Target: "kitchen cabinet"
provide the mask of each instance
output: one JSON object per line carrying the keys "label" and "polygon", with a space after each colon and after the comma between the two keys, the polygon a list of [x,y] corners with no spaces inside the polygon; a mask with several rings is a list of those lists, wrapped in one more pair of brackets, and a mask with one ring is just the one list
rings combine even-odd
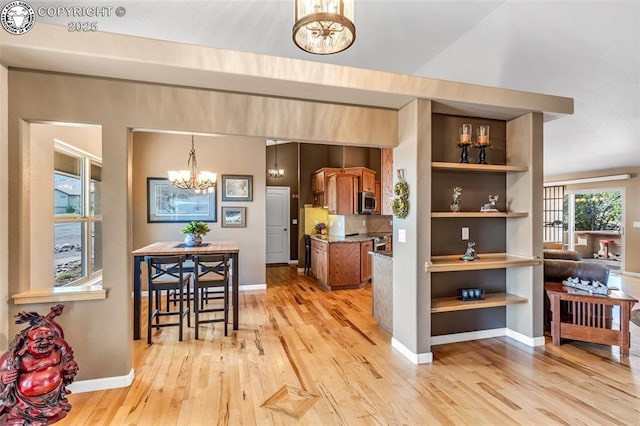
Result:
{"label": "kitchen cabinet", "polygon": [[371,255],[368,253],[373,251],[373,241],[365,241],[360,243],[360,281],[364,283],[368,282],[371,278],[371,265],[372,267],[371,259]]}
{"label": "kitchen cabinet", "polygon": [[372,250],[372,241],[362,242],[358,241],[350,242],[346,241],[330,242],[323,241],[312,238],[311,243],[311,274],[325,287],[332,290],[336,289],[357,288],[362,287],[371,277],[371,261],[368,252]]}
{"label": "kitchen cabinet", "polygon": [[337,173],[329,176],[326,191],[326,200],[329,214],[346,215],[353,215],[357,213],[357,205],[358,179],[356,175],[345,173]]}
{"label": "kitchen cabinet", "polygon": [[375,190],[376,208],[372,214],[379,215],[381,214],[382,205],[381,194],[381,181],[376,180],[375,183]]}
{"label": "kitchen cabinet", "polygon": [[375,188],[376,172],[372,170],[365,167],[350,167],[344,169],[344,172],[357,176],[359,180],[358,185],[358,191],[361,191],[375,193]]}
{"label": "kitchen cabinet", "polygon": [[323,283],[327,283],[328,273],[328,243],[311,239],[311,272],[312,276]]}
{"label": "kitchen cabinet", "polygon": [[316,170],[312,176],[312,183],[313,205],[317,207],[323,207],[327,205],[326,188],[327,190],[329,176],[335,173],[341,173],[343,169],[339,168],[334,168],[327,167]]}

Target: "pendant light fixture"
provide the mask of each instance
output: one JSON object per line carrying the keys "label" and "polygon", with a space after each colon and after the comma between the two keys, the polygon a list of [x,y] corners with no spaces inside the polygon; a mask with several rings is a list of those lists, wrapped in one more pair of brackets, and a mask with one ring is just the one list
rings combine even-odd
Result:
{"label": "pendant light fixture", "polygon": [[277,148],[278,144],[276,139],[274,142],[275,143],[274,152],[275,157],[274,158],[274,167],[269,169],[268,170],[268,177],[276,179],[284,176],[284,169],[278,168],[277,159]]}
{"label": "pendant light fixture", "polygon": [[192,142],[188,160],[188,170],[168,171],[168,177],[171,184],[182,189],[190,189],[197,193],[203,193],[205,192],[212,193],[215,189],[217,174],[205,171],[199,172],[197,166],[196,154],[194,144],[194,137],[192,134]]}
{"label": "pendant light fixture", "polygon": [[295,23],[293,29],[293,40],[296,45],[303,50],[313,54],[326,55],[340,52],[350,47],[355,40],[356,36],[354,22],[354,0],[295,0]]}

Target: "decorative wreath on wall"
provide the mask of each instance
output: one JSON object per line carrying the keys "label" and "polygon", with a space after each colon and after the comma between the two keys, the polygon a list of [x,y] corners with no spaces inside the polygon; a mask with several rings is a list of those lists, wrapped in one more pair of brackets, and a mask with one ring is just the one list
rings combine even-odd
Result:
{"label": "decorative wreath on wall", "polygon": [[409,210],[409,188],[404,176],[405,169],[400,169],[397,171],[398,175],[398,182],[394,186],[394,192],[395,196],[392,202],[392,210],[395,217],[399,218],[403,218],[407,217]]}

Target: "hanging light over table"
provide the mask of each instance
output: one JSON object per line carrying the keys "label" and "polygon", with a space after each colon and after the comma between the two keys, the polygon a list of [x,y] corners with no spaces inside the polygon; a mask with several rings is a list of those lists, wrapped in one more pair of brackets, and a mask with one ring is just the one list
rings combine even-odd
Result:
{"label": "hanging light over table", "polygon": [[293,41],[299,48],[313,54],[326,55],[340,52],[350,47],[355,40],[356,36],[354,22],[354,0],[295,0],[295,23],[293,29]]}
{"label": "hanging light over table", "polygon": [[214,191],[218,174],[205,171],[198,172],[196,156],[194,145],[194,138],[192,134],[192,146],[189,153],[188,164],[189,170],[168,171],[168,177],[171,184],[179,188],[193,190],[197,193],[208,192],[210,193]]}
{"label": "hanging light over table", "polygon": [[273,178],[279,178],[283,177],[284,173],[284,169],[278,168],[277,159],[277,141],[273,141],[275,142],[275,148],[274,167],[269,169],[268,170],[268,177]]}

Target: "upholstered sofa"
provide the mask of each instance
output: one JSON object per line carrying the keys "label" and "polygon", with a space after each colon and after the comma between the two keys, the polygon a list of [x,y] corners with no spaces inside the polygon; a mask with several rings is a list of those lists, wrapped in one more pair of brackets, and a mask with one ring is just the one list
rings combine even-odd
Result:
{"label": "upholstered sofa", "polygon": [[[543,256],[544,282],[561,282],[570,277],[578,277],[584,280],[593,281],[598,281],[602,283],[607,284],[609,276],[609,268],[605,265],[594,262],[585,261],[577,251],[549,249],[543,250]],[[544,328],[546,333],[550,333],[550,326],[551,316],[549,299],[545,291],[544,300]]]}
{"label": "upholstered sofa", "polygon": [[609,274],[609,268],[605,265],[582,259],[581,255],[577,251],[544,249],[544,282],[561,282],[570,277],[578,277],[585,280],[601,282],[605,284],[608,282]]}

